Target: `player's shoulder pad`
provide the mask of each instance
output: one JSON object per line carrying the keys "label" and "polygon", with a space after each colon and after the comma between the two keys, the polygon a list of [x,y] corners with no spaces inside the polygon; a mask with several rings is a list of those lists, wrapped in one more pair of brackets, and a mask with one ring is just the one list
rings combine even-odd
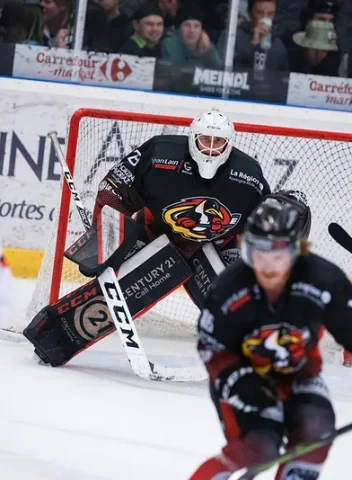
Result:
{"label": "player's shoulder pad", "polygon": [[184,145],[188,145],[188,137],[185,135],[157,135],[153,137],[153,144],[171,144]]}
{"label": "player's shoulder pad", "polygon": [[233,147],[229,159],[229,163],[233,163],[236,164],[237,169],[239,167],[244,168],[248,171],[249,170],[255,172],[260,172],[262,175],[262,169],[259,162],[256,159],[235,147]]}
{"label": "player's shoulder pad", "polygon": [[224,270],[213,282],[211,286],[209,295],[214,299],[226,298],[234,292],[239,289],[252,286],[255,282],[255,278],[252,270],[244,263],[242,259],[238,259]]}
{"label": "player's shoulder pad", "polygon": [[341,268],[332,262],[324,258],[319,255],[313,253],[309,253],[308,255],[300,258],[300,265],[302,265],[302,271],[306,272],[307,276],[318,285],[324,286],[326,288],[330,287],[333,288],[336,284],[336,282],[344,281],[348,280],[345,274]]}

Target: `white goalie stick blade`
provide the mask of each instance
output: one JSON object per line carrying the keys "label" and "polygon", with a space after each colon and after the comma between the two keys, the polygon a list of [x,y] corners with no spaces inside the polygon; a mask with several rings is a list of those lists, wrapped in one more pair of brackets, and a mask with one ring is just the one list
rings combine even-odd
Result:
{"label": "white goalie stick blade", "polygon": [[143,379],[164,381],[165,380],[182,382],[191,381],[202,381],[207,379],[207,374],[205,368],[201,366],[197,367],[177,367],[159,366],[149,361],[147,357],[125,300],[120,286],[117,280],[113,268],[107,267],[102,274],[97,277],[114,323],[131,367],[134,373]]}

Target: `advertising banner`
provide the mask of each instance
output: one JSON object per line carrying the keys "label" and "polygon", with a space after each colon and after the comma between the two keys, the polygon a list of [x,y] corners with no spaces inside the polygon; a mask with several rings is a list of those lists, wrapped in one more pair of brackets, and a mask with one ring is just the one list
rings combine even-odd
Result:
{"label": "advertising banner", "polygon": [[[61,171],[59,163],[47,134],[48,130],[58,130],[60,143],[64,142],[65,129],[64,118],[60,118],[58,110],[55,106],[27,104],[21,106],[21,96],[6,99],[17,103],[14,109],[6,108],[7,101],[2,101],[0,105],[1,114],[3,119],[0,129],[0,205],[1,239],[2,246],[16,248],[43,249],[47,243],[55,208],[59,200]],[[27,95],[22,95],[23,101]]]}
{"label": "advertising banner", "polygon": [[151,90],[153,83],[155,58],[143,58],[127,55],[122,55],[95,53],[90,53],[83,51],[76,53],[70,50],[62,49],[51,49],[39,46],[16,45],[14,59],[12,76],[17,77],[30,78],[63,82],[71,82],[89,85],[96,85]]}
{"label": "advertising banner", "polygon": [[218,97],[234,99],[241,99],[286,104],[289,73],[285,72],[277,72],[262,70],[256,70],[250,69],[231,72],[220,70],[215,70],[198,67],[182,67],[174,66],[168,62],[160,60],[156,64],[154,84],[154,90]]}
{"label": "advertising banner", "polygon": [[352,111],[352,79],[343,78],[292,73],[290,74],[287,103],[296,106],[307,106],[341,110]]}

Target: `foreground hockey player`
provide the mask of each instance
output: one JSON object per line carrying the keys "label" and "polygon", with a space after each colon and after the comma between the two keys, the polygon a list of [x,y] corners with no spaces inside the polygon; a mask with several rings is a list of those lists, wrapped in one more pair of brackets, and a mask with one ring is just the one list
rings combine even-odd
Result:
{"label": "foreground hockey player", "polygon": [[[225,480],[234,472],[242,468],[270,460],[277,456],[285,434],[288,439],[288,447],[316,440],[322,435],[335,430],[335,416],[328,390],[320,375],[322,363],[318,342],[325,327],[338,343],[348,350],[352,351],[352,284],[338,267],[319,256],[308,252],[306,239],[302,237],[296,209],[289,205],[281,204],[273,199],[267,199],[250,215],[241,239],[241,259],[219,276],[211,288],[199,321],[199,351],[209,373],[211,397],[216,407],[227,442],[219,455],[208,460],[192,475],[191,480]],[[300,457],[278,468],[276,480],[302,479],[317,480],[329,450],[328,446]]]}
{"label": "foreground hockey player", "polygon": [[[134,228],[137,223],[143,227],[137,243],[131,246],[130,257],[137,252],[142,254],[133,256],[134,262],[127,275],[119,280],[132,316],[136,316],[182,284],[195,302],[200,305],[207,293],[211,281],[224,266],[224,262],[229,263],[239,255],[235,236],[242,231],[245,220],[253,209],[270,190],[258,162],[233,146],[234,127],[231,121],[215,109],[196,117],[190,127],[189,135],[165,135],[155,136],[123,158],[100,182],[93,215],[94,225],[104,225],[104,211],[113,209],[124,214],[127,223],[124,233],[125,243],[129,241],[129,228]],[[93,280],[55,303],[44,308],[24,331],[25,335],[35,346],[42,360],[54,366],[62,365],[80,351],[115,329],[97,281]],[[155,244],[162,234],[170,241],[162,250]],[[135,223],[128,219],[137,211],[139,216]],[[188,260],[182,264],[177,254]]]}

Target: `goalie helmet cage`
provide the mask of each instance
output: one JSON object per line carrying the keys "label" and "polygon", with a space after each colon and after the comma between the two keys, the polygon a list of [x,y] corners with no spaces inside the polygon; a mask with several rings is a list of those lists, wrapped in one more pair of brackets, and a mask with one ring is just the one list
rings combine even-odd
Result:
{"label": "goalie helmet cage", "polygon": [[[273,191],[283,188],[304,191],[312,211],[312,228],[310,238],[313,250],[342,267],[347,274],[352,274],[352,258],[329,237],[327,230],[329,223],[335,221],[342,224],[348,231],[352,231],[352,224],[349,212],[352,208],[352,196],[350,188],[352,181],[352,134],[234,122],[235,146],[258,160]],[[99,184],[105,173],[125,155],[156,134],[187,134],[191,118],[98,109],[82,108],[74,112],[69,122],[66,159],[85,207],[91,213]],[[63,253],[84,231],[74,206],[66,183],[62,182],[61,200],[53,224],[53,231],[46,250],[33,298],[27,313],[28,322],[45,304],[56,300],[87,280],[79,274],[77,267],[64,259]],[[198,311],[182,288],[160,302],[139,321],[142,332],[181,336],[194,334]],[[240,181],[248,181],[242,172],[234,171],[230,173]],[[325,349],[335,355],[336,347],[332,342],[327,342]],[[111,241],[116,242],[117,220],[111,229]]]}

